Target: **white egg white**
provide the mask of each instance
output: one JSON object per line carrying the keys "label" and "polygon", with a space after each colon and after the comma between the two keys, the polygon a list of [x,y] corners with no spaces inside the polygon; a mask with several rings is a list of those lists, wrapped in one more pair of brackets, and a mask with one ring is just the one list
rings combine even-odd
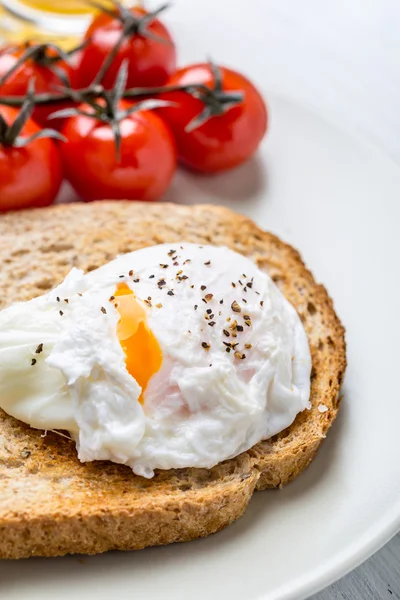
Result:
{"label": "white egg white", "polygon": [[[309,403],[311,360],[306,333],[296,312],[267,275],[248,259],[226,248],[183,243],[154,246],[126,254],[87,274],[74,268],[59,287],[45,295],[25,303],[17,303],[0,312],[0,408],[35,428],[68,430],[74,438],[81,461],[108,460],[129,465],[136,474],[151,478],[156,468],[211,467],[284,430]],[[126,282],[138,300],[146,301],[147,323],[157,339],[163,355],[162,366],[152,377],[144,393],[144,403],[138,402],[142,389],[126,369],[125,356],[117,336],[118,313],[110,299],[120,282]]]}

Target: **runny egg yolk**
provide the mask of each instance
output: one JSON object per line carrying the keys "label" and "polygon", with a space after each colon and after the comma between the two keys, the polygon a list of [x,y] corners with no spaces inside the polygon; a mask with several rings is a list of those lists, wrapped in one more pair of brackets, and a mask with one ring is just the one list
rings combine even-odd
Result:
{"label": "runny egg yolk", "polygon": [[117,327],[117,336],[126,357],[126,369],[143,389],[138,401],[143,402],[143,395],[152,376],[160,369],[162,362],[162,353],[158,342],[153,333],[147,325],[147,313],[145,308],[136,298],[133,292],[126,283],[120,283],[117,287],[115,294],[118,299],[115,305],[120,317]]}

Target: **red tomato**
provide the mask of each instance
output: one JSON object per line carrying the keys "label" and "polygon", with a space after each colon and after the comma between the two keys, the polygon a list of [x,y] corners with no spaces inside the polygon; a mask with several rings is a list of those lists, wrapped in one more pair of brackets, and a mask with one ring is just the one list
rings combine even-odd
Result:
{"label": "red tomato", "polygon": [[[175,103],[178,107],[167,107],[159,110],[159,114],[169,125],[177,141],[179,157],[183,164],[192,169],[210,173],[232,168],[247,160],[255,152],[267,129],[267,111],[263,98],[251,82],[241,74],[223,67],[219,67],[222,80],[222,90],[227,92],[240,91],[244,93],[243,101],[219,115],[213,116],[206,122],[192,131],[184,131],[189,123],[205,109],[202,101],[183,91],[171,92],[163,95],[163,98]],[[184,85],[202,83],[213,89],[215,81],[210,64],[195,64],[178,70],[168,81],[166,85]]]}
{"label": "red tomato", "polygon": [[[34,80],[36,94],[47,93],[57,93],[57,88],[65,85],[58,75],[48,67],[44,66],[32,59],[28,59],[12,73],[0,87],[0,96],[25,96],[28,90],[28,86],[31,79]],[[0,78],[4,76],[10,68],[12,68],[28,47],[24,45],[17,48],[11,48],[0,53]],[[54,103],[46,105],[38,105],[33,112],[32,118],[38,123],[43,126],[49,126],[47,119],[48,115],[53,112],[72,105],[69,101],[64,103]],[[70,72],[70,68],[68,64],[61,60],[55,63],[55,68],[63,71],[69,76]],[[51,121],[51,128],[57,127],[57,122]]]}
{"label": "red tomato", "polygon": [[[129,61],[127,88],[138,86],[161,86],[176,69],[176,50],[170,34],[166,28],[158,19],[153,19],[147,27],[150,34],[164,39],[165,43],[133,32],[125,37],[117,54],[103,78],[102,83],[106,89],[112,89],[119,69],[125,58]],[[110,53],[120,37],[125,25],[117,18],[113,18],[109,14],[101,13],[95,18],[85,34],[88,44],[83,50],[77,80],[77,85],[82,88],[90,85],[107,57]],[[129,11],[133,16],[139,18],[148,14],[145,10],[136,6]]]}
{"label": "red tomato", "polygon": [[[120,159],[117,159],[114,136],[110,124],[86,116],[80,115],[69,118],[62,129],[62,134],[69,140],[60,146],[66,176],[78,194],[86,201],[101,199],[157,200],[167,189],[174,173],[177,159],[174,140],[168,128],[153,111],[138,111],[123,119],[120,123],[121,138]],[[123,110],[130,107],[128,103],[121,101],[118,109]],[[91,110],[87,105],[81,105],[82,110]]]}
{"label": "red tomato", "polygon": [[[0,211],[14,210],[31,207],[41,207],[49,205],[55,200],[62,182],[62,167],[57,145],[52,139],[42,138],[28,143],[25,147],[19,148],[13,147],[0,143]],[[15,120],[18,114],[18,110],[7,107],[0,107],[0,113],[9,125]],[[41,130],[32,120],[28,120],[22,130],[21,137],[28,137]]]}

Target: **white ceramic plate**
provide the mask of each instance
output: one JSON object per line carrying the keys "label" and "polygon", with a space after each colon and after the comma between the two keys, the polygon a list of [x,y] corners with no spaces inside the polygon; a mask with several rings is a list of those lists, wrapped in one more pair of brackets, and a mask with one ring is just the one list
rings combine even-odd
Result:
{"label": "white ceramic plate", "polygon": [[[208,179],[179,173],[167,198],[180,202],[219,202],[252,216],[263,228],[270,229],[298,248],[318,279],[327,286],[347,330],[349,366],[343,390],[345,396],[338,419],[312,466],[296,481],[281,491],[256,493],[245,516],[230,528],[202,541],[130,553],[113,553],[96,557],[0,562],[0,596],[10,600],[125,599],[168,600],[301,600],[339,578],[383,545],[400,527],[399,434],[400,406],[397,379],[400,333],[398,260],[400,256],[400,169],[369,145],[345,134],[299,106],[271,94],[268,89],[268,67],[262,54],[262,17],[252,21],[253,32],[246,37],[246,47],[236,44],[236,33],[248,17],[239,5],[215,0],[177,1],[169,19],[181,43],[182,56],[188,61],[201,58],[206,51],[249,74],[264,91],[271,110],[271,131],[256,159],[232,173]],[[253,0],[255,14],[262,15],[262,0]],[[223,44],[219,34],[224,29]],[[206,25],[212,11],[213,19]]]}

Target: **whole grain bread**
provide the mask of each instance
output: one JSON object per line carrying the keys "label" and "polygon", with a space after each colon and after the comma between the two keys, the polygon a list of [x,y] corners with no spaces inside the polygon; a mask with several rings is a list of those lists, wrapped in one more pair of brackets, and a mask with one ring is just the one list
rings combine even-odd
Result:
{"label": "whole grain bread", "polygon": [[0,307],[44,293],[61,281],[73,265],[90,271],[119,254],[152,244],[182,241],[225,245],[249,257],[270,275],[299,313],[307,333],[313,360],[311,395],[312,408],[299,415],[292,426],[270,440],[258,444],[246,453],[209,469],[184,469],[158,472],[151,481],[135,476],[129,468],[106,462],[81,464],[78,460],[73,442],[51,433],[44,435],[0,411],[0,558],[18,558],[36,555],[51,556],[73,553],[93,554],[113,549],[128,550],[192,539],[216,532],[242,515],[254,491],[283,485],[294,478],[311,462],[337,413],[340,401],[339,391],[346,365],[344,331],[325,289],[316,283],[296,251],[273,235],[262,231],[250,220],[221,207],[202,205],[192,207],[169,204],[148,204],[121,202],[103,202],[88,204],[74,204],[8,214],[0,217]]}

